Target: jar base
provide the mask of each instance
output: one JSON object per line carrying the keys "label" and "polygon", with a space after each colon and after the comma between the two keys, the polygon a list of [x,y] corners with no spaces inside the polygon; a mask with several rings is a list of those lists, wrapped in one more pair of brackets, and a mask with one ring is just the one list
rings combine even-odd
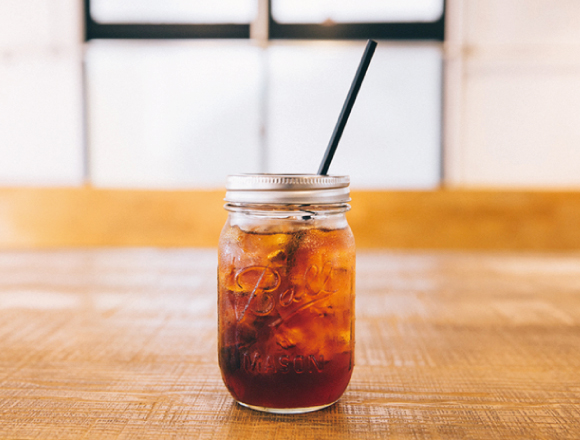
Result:
{"label": "jar base", "polygon": [[277,414],[289,414],[287,415],[296,414],[302,414],[316,411],[321,410],[328,407],[333,405],[336,401],[323,405],[310,407],[292,408],[271,408],[251,405],[236,401],[238,403],[243,406],[257,411],[270,413]]}

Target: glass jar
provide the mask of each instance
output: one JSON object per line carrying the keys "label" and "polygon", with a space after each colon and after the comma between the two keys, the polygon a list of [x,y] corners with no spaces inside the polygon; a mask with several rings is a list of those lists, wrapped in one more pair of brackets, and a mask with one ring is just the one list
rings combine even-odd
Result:
{"label": "glass jar", "polygon": [[281,413],[301,413],[317,410],[333,404],[343,393],[349,382],[354,367],[354,313],[355,243],[344,213],[349,210],[349,176],[253,174],[228,176],[225,206],[230,213],[220,236],[218,274],[219,362],[224,383],[236,401],[245,406],[262,411]]}

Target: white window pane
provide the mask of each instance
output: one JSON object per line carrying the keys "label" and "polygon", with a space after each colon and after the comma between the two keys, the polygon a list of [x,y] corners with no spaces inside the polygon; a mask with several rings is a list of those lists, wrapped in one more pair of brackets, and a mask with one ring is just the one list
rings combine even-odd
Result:
{"label": "white window pane", "polygon": [[91,15],[95,21],[103,23],[167,23],[200,24],[223,23],[250,23],[256,15],[257,0],[214,0],[210,1],[200,0],[91,0]]}
{"label": "white window pane", "polygon": [[227,174],[259,171],[261,141],[259,135],[260,119],[261,49],[243,41],[186,41],[140,42],[96,41],[90,43],[87,58],[89,97],[88,113],[91,178],[96,186],[158,188],[223,187]]}
{"label": "white window pane", "polygon": [[272,0],[272,13],[275,20],[280,23],[316,23],[335,22],[339,23],[348,22],[352,23],[363,22],[428,22],[435,21],[441,17],[443,10],[443,0],[407,0],[403,1],[397,0]]}
{"label": "white window pane", "polygon": [[[391,45],[379,43],[330,168],[329,174],[350,174],[353,188],[434,188],[440,181],[441,109],[441,47],[436,44]],[[278,43],[270,48],[270,73],[268,127],[268,146],[269,172],[282,173],[316,173],[343,104],[364,49],[364,43],[318,43]]]}

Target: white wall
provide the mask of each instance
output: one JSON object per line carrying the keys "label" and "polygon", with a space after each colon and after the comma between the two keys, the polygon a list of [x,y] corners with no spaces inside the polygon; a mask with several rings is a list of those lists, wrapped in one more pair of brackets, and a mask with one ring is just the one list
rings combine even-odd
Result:
{"label": "white wall", "polygon": [[579,188],[580,182],[580,2],[573,0],[450,0],[448,4],[448,40],[446,44],[446,183],[451,186],[531,188]]}
{"label": "white wall", "polygon": [[74,0],[1,0],[0,5],[0,185],[77,185],[83,181],[82,73],[82,33],[81,2]]}

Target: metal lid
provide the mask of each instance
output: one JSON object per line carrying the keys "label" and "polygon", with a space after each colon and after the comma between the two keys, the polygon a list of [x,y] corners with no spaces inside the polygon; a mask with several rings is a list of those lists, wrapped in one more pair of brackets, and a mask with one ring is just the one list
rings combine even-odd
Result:
{"label": "metal lid", "polygon": [[267,204],[271,203],[298,204],[316,204],[345,203],[350,201],[349,190],[350,176],[331,176],[312,174],[239,174],[228,176],[226,184],[226,194],[225,201],[233,203],[252,203]]}

